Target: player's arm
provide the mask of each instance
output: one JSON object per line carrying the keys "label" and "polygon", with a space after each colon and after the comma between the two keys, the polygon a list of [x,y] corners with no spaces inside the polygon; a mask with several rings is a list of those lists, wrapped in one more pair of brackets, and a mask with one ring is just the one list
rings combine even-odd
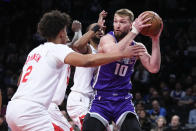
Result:
{"label": "player's arm", "polygon": [[80,22],[76,20],[74,20],[72,24],[72,31],[74,32],[74,36],[71,42],[67,43],[68,46],[72,48],[73,44],[74,43],[80,38],[82,37],[82,31],[81,33],[82,26]]}
{"label": "player's arm", "polygon": [[163,24],[162,23],[162,27],[159,33],[155,36],[151,36],[152,40],[152,52],[150,56],[150,54],[145,52],[143,55],[140,55],[139,59],[140,57],[141,62],[143,65],[149,72],[153,73],[157,73],[160,69],[161,59],[160,44],[160,35],[161,33],[163,28]]}
{"label": "player's arm", "polygon": [[79,39],[74,43],[73,44],[73,49],[83,54],[87,54],[91,53],[91,50],[89,45],[88,44],[88,43],[93,36],[94,38],[94,36],[96,32],[97,31],[101,28],[105,28],[104,24],[105,22],[104,18],[107,16],[107,12],[104,11],[104,10],[99,14],[99,18],[97,24],[98,25],[95,25],[92,29],[87,32]]}
{"label": "player's arm", "polygon": [[113,62],[114,61],[118,60],[122,58],[127,58],[131,57],[132,54],[129,53],[132,52],[136,54],[139,52],[137,51],[141,49],[140,48],[139,46],[130,46],[128,47],[122,51],[118,50],[112,52],[106,53],[89,54],[84,55],[76,52],[73,52],[67,55],[68,56],[64,59],[64,63],[67,64],[69,64],[75,66],[88,67],[92,67],[101,65]]}
{"label": "player's arm", "polygon": [[22,75],[22,70],[21,72],[17,82],[17,86],[21,85],[20,84],[21,79]]}
{"label": "player's arm", "polygon": [[99,48],[98,46],[98,51],[102,53],[108,53],[108,52],[112,53],[115,52],[113,53],[118,52],[124,52],[122,51],[126,50],[126,48],[130,48],[131,47],[129,54],[130,58],[133,57],[141,55],[143,55],[144,52],[146,52],[146,48],[144,46],[140,45],[136,45],[130,46],[130,42],[129,45],[125,48],[120,48],[122,47],[121,46],[115,43],[115,40],[111,35],[107,34],[107,35],[102,37],[100,41]]}
{"label": "player's arm", "polygon": [[95,35],[95,31],[91,30],[89,30],[89,31],[85,33],[82,37],[75,42],[73,44],[73,48],[74,50],[83,54],[85,54],[89,53],[90,49],[89,45],[88,44],[88,43],[93,36]]}
{"label": "player's arm", "polygon": [[128,44],[126,43],[129,43],[130,46],[130,44],[136,36],[137,34],[130,32],[122,39],[122,40],[117,43],[116,43],[114,38],[110,35],[108,34],[104,36],[100,39],[100,42],[98,48],[98,52],[107,53],[107,52],[111,52],[117,50],[123,50]]}

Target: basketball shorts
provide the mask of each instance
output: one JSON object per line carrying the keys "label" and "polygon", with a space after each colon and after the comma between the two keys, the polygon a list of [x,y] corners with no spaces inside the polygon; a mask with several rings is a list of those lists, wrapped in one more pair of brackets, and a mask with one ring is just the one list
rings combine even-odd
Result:
{"label": "basketball shorts", "polygon": [[90,116],[98,119],[107,127],[109,123],[109,122],[114,121],[120,130],[120,128],[121,126],[128,113],[131,113],[137,116],[136,112],[135,111],[134,105],[132,102],[132,94],[130,94],[127,92],[108,92],[98,91],[93,101],[92,102],[90,109]]}
{"label": "basketball shorts", "polygon": [[31,101],[15,99],[15,100],[10,101],[8,104],[6,114],[6,120],[8,124],[12,131],[54,131],[54,127],[53,126],[48,112],[46,108],[38,103],[33,102]]}
{"label": "basketball shorts", "polygon": [[59,126],[60,127],[65,131],[69,131],[71,127],[71,126],[65,117],[61,112],[59,109],[59,108],[55,103],[51,103],[48,109],[48,112],[51,118],[52,123],[54,123],[54,124]]}
{"label": "basketball shorts", "polygon": [[84,116],[88,113],[89,109],[89,106],[91,101],[91,97],[88,97],[88,96],[78,92],[72,91],[71,91],[68,97],[67,104],[67,110],[68,114],[73,121],[79,128],[80,130],[82,127],[82,123]]}

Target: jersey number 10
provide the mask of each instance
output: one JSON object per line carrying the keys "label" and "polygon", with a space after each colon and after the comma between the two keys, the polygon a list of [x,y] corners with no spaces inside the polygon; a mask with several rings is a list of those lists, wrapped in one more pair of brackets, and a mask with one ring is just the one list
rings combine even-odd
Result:
{"label": "jersey number 10", "polygon": [[114,74],[117,75],[121,76],[125,76],[127,71],[128,67],[127,65],[122,65],[118,63],[116,63],[116,68]]}

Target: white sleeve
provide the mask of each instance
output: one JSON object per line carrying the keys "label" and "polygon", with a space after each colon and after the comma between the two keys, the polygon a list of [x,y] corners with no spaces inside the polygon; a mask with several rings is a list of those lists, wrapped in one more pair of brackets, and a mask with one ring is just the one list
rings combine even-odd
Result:
{"label": "white sleeve", "polygon": [[64,63],[64,59],[65,59],[67,55],[75,51],[73,51],[73,50],[66,45],[60,44],[56,44],[56,46],[51,50],[53,50],[53,54],[57,59],[63,63]]}
{"label": "white sleeve", "polygon": [[71,45],[75,43],[76,41],[82,37],[82,33],[80,29],[79,31],[74,33],[74,36],[71,42],[70,42],[66,45]]}

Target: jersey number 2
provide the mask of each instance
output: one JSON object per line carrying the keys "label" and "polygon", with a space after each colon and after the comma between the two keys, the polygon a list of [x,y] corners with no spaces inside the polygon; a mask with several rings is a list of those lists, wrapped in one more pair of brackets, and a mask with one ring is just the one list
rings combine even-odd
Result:
{"label": "jersey number 2", "polygon": [[27,76],[28,77],[32,70],[32,66],[29,66],[27,69],[25,74],[22,80],[23,84],[24,83],[28,80]]}
{"label": "jersey number 2", "polygon": [[116,63],[116,66],[115,73],[113,74],[121,76],[125,76],[128,68],[129,67],[125,65],[121,65],[118,63]]}

